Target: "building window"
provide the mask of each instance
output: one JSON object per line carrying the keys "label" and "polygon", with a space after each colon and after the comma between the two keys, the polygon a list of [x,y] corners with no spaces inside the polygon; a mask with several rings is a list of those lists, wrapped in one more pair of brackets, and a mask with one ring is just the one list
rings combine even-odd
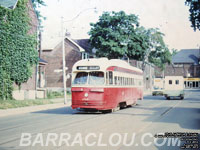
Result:
{"label": "building window", "polygon": [[169,80],[169,84],[172,84],[172,80]]}
{"label": "building window", "polygon": [[179,80],[176,80],[176,85],[178,85],[179,84]]}

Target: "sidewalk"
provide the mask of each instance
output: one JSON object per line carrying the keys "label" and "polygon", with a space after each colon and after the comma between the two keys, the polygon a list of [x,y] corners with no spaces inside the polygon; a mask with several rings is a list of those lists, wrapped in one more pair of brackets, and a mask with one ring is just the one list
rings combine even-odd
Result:
{"label": "sidewalk", "polygon": [[3,117],[13,115],[21,114],[26,113],[39,111],[51,109],[55,109],[58,108],[71,106],[71,100],[66,103],[68,104],[64,104],[61,100],[61,98],[57,99],[55,99],[55,101],[58,100],[59,102],[60,103],[51,104],[41,105],[37,105],[33,106],[23,107],[8,109],[0,109],[0,117]]}
{"label": "sidewalk", "polygon": [[[57,101],[59,102],[54,104],[38,105],[26,107],[22,107],[9,109],[0,109],[0,117],[3,117],[13,115],[21,114],[26,113],[39,111],[51,109],[55,109],[58,108],[71,106],[71,100],[68,99],[68,100],[67,104],[64,104],[63,99],[64,98],[56,98],[58,99],[54,99],[53,101]],[[147,90],[148,91],[144,91],[144,96],[149,95],[151,95],[151,91]]]}

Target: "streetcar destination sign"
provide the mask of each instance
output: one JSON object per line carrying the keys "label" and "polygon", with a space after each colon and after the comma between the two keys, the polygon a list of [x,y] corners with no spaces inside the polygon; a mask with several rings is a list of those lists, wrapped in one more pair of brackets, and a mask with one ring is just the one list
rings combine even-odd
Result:
{"label": "streetcar destination sign", "polygon": [[77,70],[99,70],[101,68],[98,66],[77,66]]}

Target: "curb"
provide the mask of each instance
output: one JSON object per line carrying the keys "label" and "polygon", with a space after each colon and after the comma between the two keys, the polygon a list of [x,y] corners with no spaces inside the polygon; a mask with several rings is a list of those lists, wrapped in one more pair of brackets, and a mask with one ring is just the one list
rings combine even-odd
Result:
{"label": "curb", "polygon": [[67,104],[59,103],[53,104],[39,105],[24,107],[15,108],[7,109],[0,110],[0,117],[4,117],[8,116],[21,114],[26,113],[34,112],[39,111],[51,109],[55,109],[58,108],[71,106],[71,101],[67,102]]}
{"label": "curb", "polygon": [[[53,104],[39,105],[24,107],[15,108],[7,109],[0,110],[0,117],[4,117],[13,115],[17,115],[25,113],[35,112],[44,110],[53,109],[64,107],[68,107],[71,106],[71,100],[66,103],[68,104],[59,103]],[[146,96],[152,93],[150,92],[152,91],[144,91],[144,96]]]}

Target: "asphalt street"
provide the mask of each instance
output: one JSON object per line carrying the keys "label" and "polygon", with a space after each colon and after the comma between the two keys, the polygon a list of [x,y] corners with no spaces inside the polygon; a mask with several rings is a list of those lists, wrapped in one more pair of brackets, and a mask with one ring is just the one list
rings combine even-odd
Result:
{"label": "asphalt street", "polygon": [[[31,149],[35,150],[44,149],[52,150],[57,149],[62,150],[66,149],[75,150],[131,150],[156,150],[154,149],[163,150],[172,150],[181,149],[181,146],[197,146],[199,141],[198,137],[200,132],[200,90],[187,90],[185,93],[185,99],[181,100],[175,99],[171,100],[167,100],[162,96],[145,96],[143,101],[138,101],[136,106],[123,109],[113,113],[108,113],[104,114],[96,112],[90,113],[82,112],[77,110],[73,110],[69,107],[65,107],[36,112],[4,117],[0,117],[0,150],[8,150],[12,149],[17,150],[26,149]],[[161,137],[157,138],[152,136],[165,134],[170,132],[172,137],[164,138]],[[188,137],[180,142],[181,138],[177,138],[178,132],[183,137]],[[177,139],[180,140],[173,143],[172,141]],[[193,136],[194,140],[190,140]]]}

